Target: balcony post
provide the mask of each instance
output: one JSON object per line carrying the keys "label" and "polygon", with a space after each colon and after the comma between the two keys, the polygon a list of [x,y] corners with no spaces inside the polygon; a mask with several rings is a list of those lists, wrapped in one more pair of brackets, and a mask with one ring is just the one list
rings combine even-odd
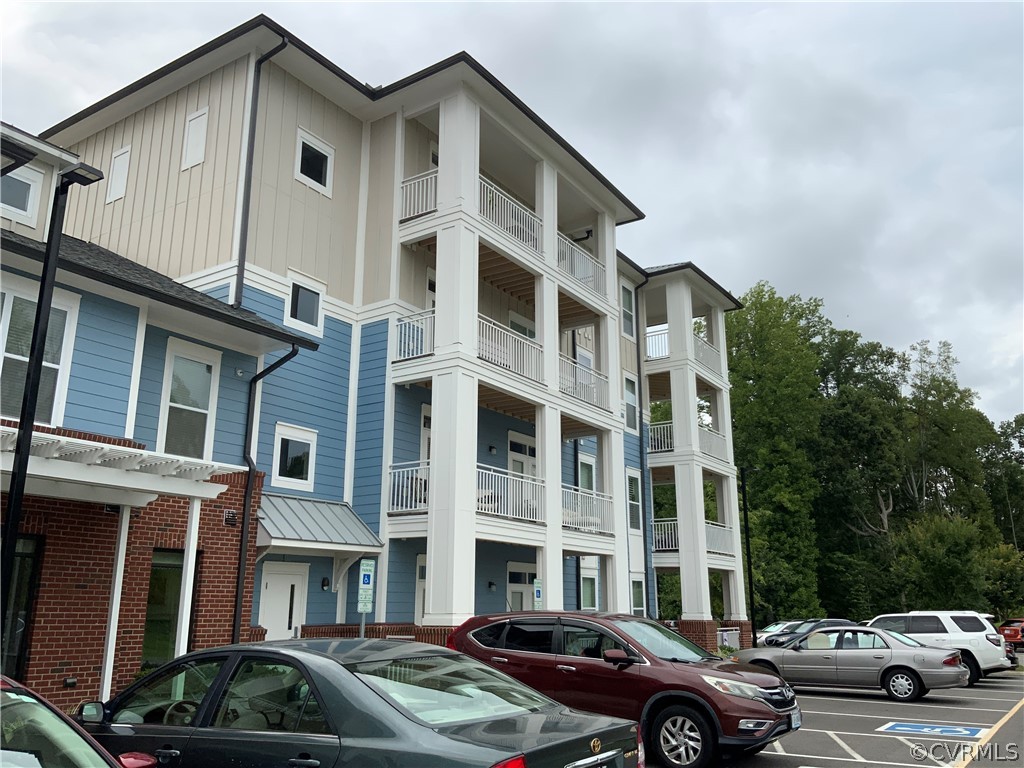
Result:
{"label": "balcony post", "polygon": [[478,307],[479,255],[477,235],[458,220],[439,230],[437,242],[437,274],[441,277],[437,281],[435,320],[435,354],[454,353],[475,357],[476,351]]}
{"label": "balcony post", "polygon": [[[564,606],[564,565],[562,541],[561,458],[561,416],[559,408],[538,406],[536,410],[538,455],[541,475],[544,479],[544,506],[546,522],[545,544],[537,552],[537,564],[543,587],[543,607],[548,610],[561,610]],[[557,376],[554,383],[557,388]]]}
{"label": "balcony post", "polygon": [[684,281],[673,281],[666,286],[667,315],[669,350],[670,358],[676,361],[687,360],[692,362],[695,358],[695,348],[693,336],[692,319],[693,314],[691,289]]}
{"label": "balcony post", "polygon": [[476,211],[480,150],[479,108],[463,89],[455,94],[442,100],[439,111],[439,122],[437,198],[437,213],[460,208],[470,211]]}
{"label": "balcony post", "polygon": [[537,163],[535,175],[536,185],[535,189],[536,199],[535,213],[541,220],[542,235],[540,244],[543,257],[546,262],[553,265],[557,265],[557,237],[558,233],[557,198],[557,173],[551,164],[542,160]]}
{"label": "balcony post", "polygon": [[712,619],[709,588],[702,474],[701,467],[692,462],[674,466],[676,489],[676,509],[678,525],[682,619],[705,620]]}
{"label": "balcony post", "polygon": [[612,217],[603,212],[599,212],[597,218],[597,225],[595,229],[596,243],[594,253],[596,258],[605,269],[607,277],[606,284],[607,298],[614,306],[619,307],[619,290],[618,265],[615,241],[615,223]]}
{"label": "balcony post", "polygon": [[699,431],[697,413],[697,397],[695,373],[688,367],[673,366],[669,371],[670,381],[670,392],[672,403],[672,423],[673,451],[688,450],[699,450]]}
{"label": "balcony post", "polygon": [[538,342],[542,345],[543,363],[543,380],[552,394],[557,396],[560,390],[559,359],[560,348],[559,339],[558,290],[556,281],[550,277],[542,275],[536,278],[535,292],[537,299],[535,312],[538,328]]}
{"label": "balcony post", "polygon": [[744,559],[743,545],[739,515],[739,506],[736,476],[722,477],[721,487],[723,498],[720,507],[724,509],[727,522],[732,528],[732,550],[736,556],[736,569],[727,572],[727,580],[724,584],[728,598],[723,618],[744,621],[748,619],[746,608],[745,584],[742,576]]}
{"label": "balcony post", "polygon": [[636,563],[629,563],[628,506],[626,495],[624,434],[621,430],[601,432],[598,437],[598,456],[600,464],[597,489],[612,496],[614,510],[612,524],[614,536],[614,555],[605,559],[609,566],[604,579],[608,610],[631,613],[631,587],[630,580],[631,570],[642,574],[645,569],[643,561]]}

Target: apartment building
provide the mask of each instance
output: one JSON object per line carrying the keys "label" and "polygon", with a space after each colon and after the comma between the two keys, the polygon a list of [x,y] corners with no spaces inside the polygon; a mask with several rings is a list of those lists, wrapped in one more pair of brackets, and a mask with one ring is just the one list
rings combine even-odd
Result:
{"label": "apartment building", "polygon": [[[655,569],[682,573],[685,626],[701,641],[714,634],[707,575],[720,570],[730,621],[744,621],[724,342],[724,312],[739,304],[690,263],[647,271],[615,250],[615,227],[644,217],[637,207],[488,71],[464,52],[383,88],[362,84],[268,18],[261,15],[42,133],[107,175],[70,199],[65,231],[303,339],[306,345],[260,352],[249,455],[261,477],[250,624],[269,638],[366,622],[442,631],[479,612],[537,607],[612,610],[657,615]],[[371,613],[360,615],[357,598],[360,561],[377,563]],[[654,520],[651,483],[675,486],[675,518]],[[669,425],[650,423],[650,401],[672,403]]]}

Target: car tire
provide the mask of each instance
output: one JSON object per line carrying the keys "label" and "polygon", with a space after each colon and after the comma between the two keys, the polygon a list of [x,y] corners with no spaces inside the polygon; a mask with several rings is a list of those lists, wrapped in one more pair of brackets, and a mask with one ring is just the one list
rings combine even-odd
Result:
{"label": "car tire", "polygon": [[969,668],[969,676],[967,684],[967,687],[972,687],[982,678],[982,672],[980,666],[972,655],[968,654],[964,654],[962,657],[963,663]]}
{"label": "car tire", "polygon": [[706,717],[690,707],[674,705],[663,710],[654,721],[652,744],[659,761],[667,768],[704,768],[712,763],[716,749],[714,733]]}
{"label": "car tire", "polygon": [[925,689],[918,675],[910,670],[903,668],[899,668],[888,671],[885,675],[883,681],[883,689],[890,698],[897,701],[913,701],[924,695]]}

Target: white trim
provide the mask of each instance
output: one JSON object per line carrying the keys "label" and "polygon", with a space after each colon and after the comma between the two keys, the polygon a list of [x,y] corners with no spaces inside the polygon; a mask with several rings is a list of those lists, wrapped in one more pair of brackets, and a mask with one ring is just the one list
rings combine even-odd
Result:
{"label": "white trim", "polygon": [[[62,427],[65,409],[76,336],[81,295],[55,287],[52,296],[51,308],[65,311],[66,319],[54,397],[53,410],[49,421],[42,421],[37,418],[34,423]],[[29,301],[35,306],[38,300],[38,282],[4,271],[0,285],[0,292]],[[0,372],[2,372],[3,361],[6,356],[6,345],[13,300],[4,301],[3,311],[0,320]]]}
{"label": "white trim", "polygon": [[[436,283],[437,285],[436,270],[429,266],[426,271],[425,299],[424,304],[424,308],[428,310],[436,308]],[[430,282],[434,282],[434,290],[430,289]]]}
{"label": "white trim", "polygon": [[[627,522],[627,530],[631,533],[637,534],[643,531],[644,525],[643,493],[642,490],[642,477],[641,472],[637,469],[626,467],[626,500]],[[629,485],[630,479],[635,479],[638,485],[638,498],[637,505],[639,508],[639,527],[635,528],[631,526],[630,510]]]}
{"label": "white trim", "polygon": [[[257,461],[258,454],[263,387],[264,379],[260,379],[256,384],[254,412],[251,427],[251,457],[253,462]],[[262,372],[266,366],[266,354],[260,354],[257,359],[256,372]]]}
{"label": "white trim", "polygon": [[[288,327],[296,329],[319,337],[323,337],[325,310],[324,312],[325,299],[327,292],[327,284],[315,278],[293,269],[288,269],[287,278],[288,289],[285,301],[283,324]],[[292,303],[295,285],[297,285],[317,294],[317,324],[307,323],[292,316]]]}
{"label": "white trim", "polygon": [[358,201],[355,251],[355,265],[353,283],[353,299],[356,306],[362,304],[365,263],[365,248],[368,201],[370,154],[370,121],[364,121],[362,128],[360,158],[359,192]]}
{"label": "white trim", "polygon": [[[294,175],[296,180],[328,198],[332,197],[335,148],[299,125],[297,132],[294,171]],[[302,146],[305,143],[315,150],[326,156],[326,184],[322,185],[301,173],[301,162]]]}
{"label": "white trim", "polygon": [[361,342],[361,334],[362,326],[358,324],[353,324],[351,334],[351,352],[349,361],[348,408],[346,422],[345,459],[345,471],[343,493],[343,500],[351,506],[353,502],[353,490],[355,470],[355,443],[356,431],[355,427],[357,415]]}
{"label": "white trim", "polygon": [[160,416],[157,440],[158,452],[166,453],[165,443],[174,358],[180,357],[211,366],[211,385],[204,443],[203,460],[210,460],[213,451],[215,427],[217,411],[217,398],[220,381],[221,351],[199,345],[171,336],[167,342],[167,349],[165,354],[164,375],[161,393]]}
{"label": "white trim", "polygon": [[133,358],[124,436],[133,439],[137,414],[138,397],[142,370],[142,365],[148,322],[148,306],[139,307],[134,354]]}
{"label": "white trim", "polygon": [[131,144],[116,151],[111,158],[109,172],[107,178],[107,186],[105,203],[109,204],[123,198],[126,194],[128,174],[130,168]]}
{"label": "white trim", "polygon": [[[639,393],[639,383],[637,377],[631,373],[627,372],[623,372],[622,403],[623,403],[622,416],[624,429],[631,434],[639,434],[640,428]],[[636,417],[636,424],[631,427],[628,422],[628,406],[632,404]],[[634,398],[633,403],[629,403],[626,382],[628,381],[632,382],[634,386],[633,394]]]}
{"label": "white trim", "polygon": [[506,453],[507,451],[507,471],[514,472],[512,466],[513,458],[523,456],[522,454],[511,452],[511,442],[521,443],[529,447],[534,448],[534,456],[526,455],[524,464],[532,463],[533,473],[522,473],[527,476],[539,479],[537,473],[538,467],[536,450],[537,446],[535,437],[509,430],[507,434]]}
{"label": "white trim", "polygon": [[[631,612],[635,615],[642,616],[646,614],[646,585],[643,578],[632,578],[633,574],[631,574],[630,583],[630,598]],[[638,583],[641,588],[641,605],[636,605],[634,601],[635,596],[634,589]],[[636,613],[639,609],[640,613]]]}
{"label": "white trim", "polygon": [[[427,439],[432,433],[432,403],[422,403],[421,408],[419,429],[420,437],[420,447],[419,451],[420,461],[428,461],[430,457],[427,448]],[[424,428],[423,423],[425,418],[431,418],[431,428]]]}
{"label": "white trim", "polygon": [[108,618],[101,669],[100,701],[106,701],[111,697],[113,670],[116,655],[117,637],[123,585],[131,507],[126,505],[121,505],[119,512],[115,559],[110,602],[108,608]]}
{"label": "white trim", "polygon": [[196,574],[199,527],[202,501],[198,498],[191,498],[189,504],[182,567],[182,576],[174,651],[175,657],[185,654],[188,650]]}
{"label": "white trim", "polygon": [[[309,579],[309,562],[268,561],[264,560],[261,575],[263,580],[269,575],[298,577],[300,587],[296,592],[293,610],[293,627],[305,625],[308,595]],[[260,588],[260,607],[258,619],[260,626],[266,627],[265,618],[265,590]]]}
{"label": "white trim", "polygon": [[5,175],[4,179],[11,178],[21,181],[29,186],[29,192],[26,209],[22,209],[0,202],[0,209],[5,217],[17,222],[36,228],[39,205],[45,174],[36,168],[26,165],[14,170]]}
{"label": "white trim", "polygon": [[[584,569],[581,567],[579,576],[580,584],[580,610],[591,610],[596,611],[598,602],[598,578],[596,571],[592,574],[583,574]],[[584,580],[592,581],[594,586],[593,591],[593,603],[589,605],[584,605],[584,593],[583,584]]]}
{"label": "white trim", "polygon": [[[616,305],[619,309],[619,318],[621,335],[626,338],[635,342],[637,339],[638,324],[637,303],[637,290],[635,285],[630,281],[620,277],[619,282],[619,292],[617,298]],[[624,310],[622,299],[622,292],[624,288],[629,290],[632,297],[632,307],[630,311],[632,318],[632,332],[628,333],[622,318]]]}
{"label": "white trim", "polygon": [[[282,422],[277,422],[275,426],[271,484],[278,487],[313,492],[315,483],[315,468],[318,432],[312,429]],[[282,438],[307,443],[309,447],[309,461],[306,480],[284,477],[279,474],[280,450]]]}
{"label": "white trim", "polygon": [[[183,136],[181,172],[204,162],[208,131],[208,118],[209,106],[207,105],[186,117]],[[199,132],[200,119],[201,123],[202,141],[198,146],[194,157],[189,157],[190,139],[194,130]]]}

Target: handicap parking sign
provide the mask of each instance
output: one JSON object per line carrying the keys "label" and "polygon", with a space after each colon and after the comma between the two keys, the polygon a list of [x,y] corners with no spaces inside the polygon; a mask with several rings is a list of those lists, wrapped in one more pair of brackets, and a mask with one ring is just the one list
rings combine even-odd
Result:
{"label": "handicap parking sign", "polygon": [[951,738],[980,738],[988,729],[981,727],[961,725],[894,722],[890,722],[875,730],[876,731],[924,736]]}

